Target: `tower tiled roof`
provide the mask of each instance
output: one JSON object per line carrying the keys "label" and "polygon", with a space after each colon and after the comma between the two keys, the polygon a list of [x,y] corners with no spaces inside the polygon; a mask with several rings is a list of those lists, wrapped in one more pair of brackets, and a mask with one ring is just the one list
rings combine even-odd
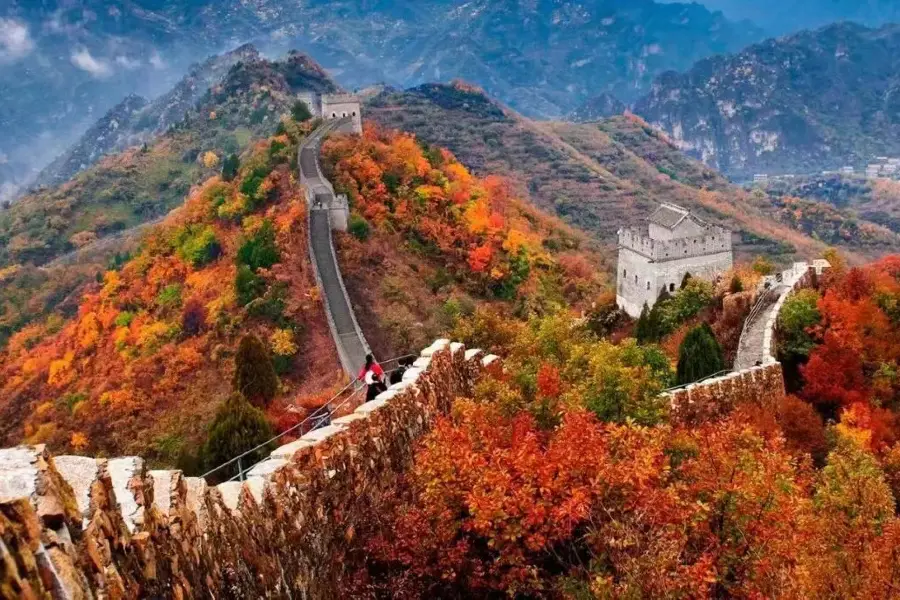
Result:
{"label": "tower tiled roof", "polygon": [[669,229],[673,229],[686,219],[690,219],[701,225],[704,223],[692,215],[689,210],[674,204],[668,203],[663,203],[649,216],[649,222]]}

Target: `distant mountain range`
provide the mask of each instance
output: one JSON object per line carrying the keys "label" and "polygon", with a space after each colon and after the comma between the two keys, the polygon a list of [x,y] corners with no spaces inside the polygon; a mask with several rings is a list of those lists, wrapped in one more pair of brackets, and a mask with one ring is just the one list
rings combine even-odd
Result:
{"label": "distant mountain range", "polygon": [[871,26],[877,26],[900,21],[900,4],[894,0],[702,0],[700,3],[712,10],[722,10],[728,18],[735,20],[747,19],[762,27],[768,32],[778,35],[821,26],[840,21],[852,21]]}
{"label": "distant mountain range", "polygon": [[875,30],[848,22],[753,45],[738,54],[714,57],[700,61],[686,73],[664,73],[654,83],[649,94],[637,102],[633,110],[668,133],[680,147],[730,176],[746,179],[754,173],[807,173],[849,165],[861,167],[875,155],[900,156],[900,26],[891,25]]}
{"label": "distant mountain range", "polygon": [[[402,87],[461,78],[474,82],[519,111],[536,117],[561,117],[599,93],[612,92],[622,101],[632,101],[647,89],[654,76],[669,69],[684,70],[702,57],[738,50],[764,34],[748,23],[735,24],[697,4],[661,4],[648,0],[601,0],[590,3],[558,0],[414,0],[311,0],[303,3],[278,0],[132,0],[124,3],[101,0],[50,0],[41,3],[11,0],[0,13],[0,126],[5,134],[0,141],[0,199],[14,195],[16,186],[33,180],[38,171],[67,149],[87,128],[130,93],[150,99],[170,88],[198,59],[252,41],[267,55],[277,55],[295,47],[315,57],[345,87],[354,88],[380,81]],[[72,156],[61,160],[77,167],[84,157]],[[134,104],[121,108],[133,112]]]}

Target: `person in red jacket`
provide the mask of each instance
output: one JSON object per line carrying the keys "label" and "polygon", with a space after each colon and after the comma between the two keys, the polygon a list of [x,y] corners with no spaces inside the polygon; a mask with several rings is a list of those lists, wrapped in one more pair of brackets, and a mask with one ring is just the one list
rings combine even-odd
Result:
{"label": "person in red jacket", "polygon": [[373,354],[367,354],[365,364],[359,372],[357,378],[360,380],[365,380],[366,373],[371,369],[379,378],[384,379],[384,372],[382,368],[374,359]]}
{"label": "person in red jacket", "polygon": [[373,400],[379,394],[387,389],[384,380],[384,371],[374,360],[373,356],[370,353],[366,358],[366,363],[361,372],[360,377],[367,385],[366,402]]}

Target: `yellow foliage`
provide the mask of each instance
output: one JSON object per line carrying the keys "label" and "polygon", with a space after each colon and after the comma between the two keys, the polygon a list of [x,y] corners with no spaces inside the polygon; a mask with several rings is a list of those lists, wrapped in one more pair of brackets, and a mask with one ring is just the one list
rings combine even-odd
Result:
{"label": "yellow foliage", "polygon": [[502,246],[504,250],[511,254],[517,254],[521,248],[525,246],[527,239],[524,233],[515,229],[511,229],[508,233],[506,238],[504,241]]}
{"label": "yellow foliage", "polygon": [[219,162],[219,158],[213,151],[208,151],[203,154],[202,161],[206,168],[214,168]]}
{"label": "yellow foliage", "polygon": [[46,415],[53,410],[53,403],[48,401],[49,402],[44,402],[37,406],[34,411],[35,416],[42,417]]}
{"label": "yellow foliage", "polygon": [[31,445],[45,443],[50,440],[56,432],[57,426],[53,423],[44,423],[39,425],[36,431],[26,439],[27,444]]}
{"label": "yellow foliage", "polygon": [[119,272],[114,270],[112,271],[107,271],[104,276],[104,286],[101,293],[105,297],[113,297],[123,284]]}
{"label": "yellow foliage", "polygon": [[137,344],[143,348],[151,351],[159,347],[170,336],[171,330],[171,326],[165,322],[161,321],[156,321],[142,327],[137,336]]}
{"label": "yellow foliage", "polygon": [[0,283],[12,277],[21,270],[21,265],[15,264],[0,269]]}
{"label": "yellow foliage", "polygon": [[70,370],[75,356],[74,352],[68,351],[61,359],[55,360],[50,363],[48,379],[48,384],[53,385],[60,385],[65,383],[71,378],[72,374]]}
{"label": "yellow foliage", "polygon": [[279,356],[292,356],[298,351],[298,347],[294,341],[293,332],[289,329],[277,329],[272,335],[270,339],[271,346],[274,353]]}
{"label": "yellow foliage", "polygon": [[100,321],[95,313],[89,311],[81,320],[78,327],[78,331],[79,343],[82,348],[87,350],[95,347],[100,338]]}
{"label": "yellow foliage", "polygon": [[76,451],[82,451],[87,448],[89,444],[88,437],[82,432],[72,432],[70,440],[70,446]]}

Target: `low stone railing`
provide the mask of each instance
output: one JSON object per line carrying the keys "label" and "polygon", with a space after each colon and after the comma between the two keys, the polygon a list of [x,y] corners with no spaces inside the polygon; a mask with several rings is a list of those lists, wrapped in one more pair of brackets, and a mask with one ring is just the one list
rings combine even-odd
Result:
{"label": "low stone railing", "polygon": [[770,408],[786,394],[784,383],[782,366],[775,357],[774,338],[778,315],[787,297],[794,291],[814,285],[815,278],[831,265],[825,260],[817,260],[810,264],[803,262],[794,263],[792,268],[767,279],[764,284],[785,286],[766,319],[763,337],[763,352],[761,364],[669,391],[665,395],[670,402],[673,420],[677,422],[692,423],[724,416],[740,405],[751,404]]}
{"label": "low stone railing", "polygon": [[457,397],[469,396],[482,372],[501,368],[499,358],[440,339],[424,351],[400,382],[352,413],[272,452],[270,458],[253,468],[245,482],[229,482],[215,486],[173,470],[147,470],[141,457],[104,459],[76,456],[51,456],[42,445],[0,450],[0,598],[257,598],[268,597],[333,598],[345,555],[356,529],[382,497],[393,494],[397,475],[411,464],[416,440],[426,432],[438,415],[446,414]]}

